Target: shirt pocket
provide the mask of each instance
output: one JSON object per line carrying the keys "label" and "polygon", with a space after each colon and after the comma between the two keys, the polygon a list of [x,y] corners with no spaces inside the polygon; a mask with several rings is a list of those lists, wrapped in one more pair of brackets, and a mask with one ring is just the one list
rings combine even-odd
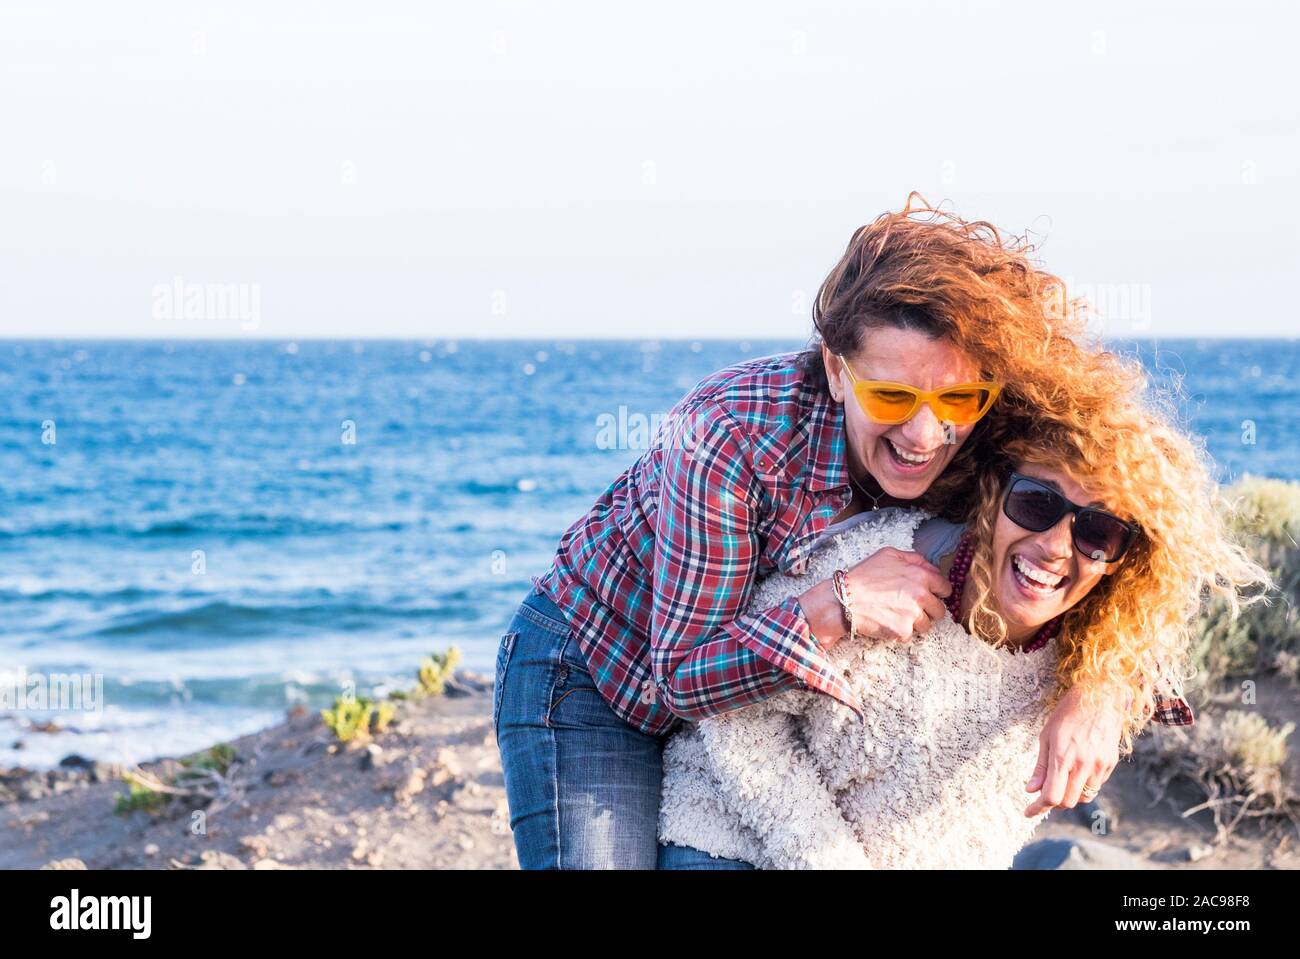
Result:
{"label": "shirt pocket", "polygon": [[808,548],[815,539],[817,531],[829,521],[829,513],[824,523],[814,523],[814,513],[818,503],[799,487],[790,487],[782,492],[784,498],[779,503],[768,538],[768,547],[765,551],[765,556],[772,566],[784,573],[798,574],[799,570],[791,568],[792,557],[796,553],[806,560]]}

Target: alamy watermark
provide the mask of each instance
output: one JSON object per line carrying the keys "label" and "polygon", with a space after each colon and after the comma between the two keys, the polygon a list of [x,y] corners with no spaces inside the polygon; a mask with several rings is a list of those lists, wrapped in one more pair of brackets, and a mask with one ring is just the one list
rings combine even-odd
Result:
{"label": "alamy watermark", "polygon": [[243,331],[258,330],[261,320],[261,285],[257,283],[204,283],[186,282],[182,276],[176,275],[171,282],[154,285],[152,292],[152,317],[161,321],[237,321]]}
{"label": "alamy watermark", "polygon": [[103,673],[30,673],[22,666],[15,670],[0,672],[0,711],[19,710],[80,712],[102,714],[104,706]]}
{"label": "alamy watermark", "polygon": [[596,418],[595,442],[598,449],[645,450],[655,447],[676,448],[692,451],[696,448],[702,435],[710,428],[707,420],[699,421],[695,410],[686,413],[653,411],[649,413],[629,409],[628,405],[620,404],[615,412],[602,412]]}
{"label": "alamy watermark", "polygon": [[1079,297],[1085,300],[1091,313],[1104,323],[1109,330],[1116,334],[1149,332],[1152,328],[1153,315],[1152,304],[1152,287],[1151,283],[1129,282],[1096,282],[1076,281],[1072,276],[1063,280],[1071,298]]}

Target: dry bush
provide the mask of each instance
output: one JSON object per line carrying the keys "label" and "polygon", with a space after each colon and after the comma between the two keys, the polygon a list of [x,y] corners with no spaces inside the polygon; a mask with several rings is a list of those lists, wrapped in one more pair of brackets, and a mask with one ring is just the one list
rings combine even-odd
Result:
{"label": "dry bush", "polygon": [[[1254,820],[1267,832],[1276,835],[1289,828],[1300,834],[1300,794],[1297,790],[1294,765],[1288,758],[1287,739],[1294,730],[1294,722],[1275,728],[1256,712],[1236,708],[1218,715],[1201,714],[1191,729],[1173,728],[1139,739],[1134,753],[1142,780],[1156,801],[1166,800],[1185,818],[1207,809],[1212,812],[1216,829],[1216,843],[1225,840],[1243,821]],[[1191,784],[1204,798],[1184,809],[1170,790],[1170,785]]]}

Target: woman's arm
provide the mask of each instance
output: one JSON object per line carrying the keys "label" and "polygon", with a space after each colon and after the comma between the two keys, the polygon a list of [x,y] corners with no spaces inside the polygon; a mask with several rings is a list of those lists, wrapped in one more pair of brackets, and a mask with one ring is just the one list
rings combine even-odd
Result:
{"label": "woman's arm", "polygon": [[[1079,802],[1084,786],[1089,784],[1098,789],[1108,780],[1118,762],[1118,753],[1123,716],[1128,712],[1130,691],[1122,691],[1122,708],[1117,701],[1116,709],[1088,710],[1076,688],[1063,696],[1041,731],[1038,762],[1026,785],[1027,792],[1039,791],[1040,795],[1025,811],[1026,816],[1033,816],[1050,807],[1072,808]],[[1170,684],[1162,669],[1156,663],[1157,685],[1149,681],[1143,684],[1143,694],[1152,697],[1152,720],[1166,725],[1193,725],[1194,717],[1190,705]]]}
{"label": "woman's arm", "polygon": [[767,497],[738,423],[716,402],[706,401],[674,419],[664,438],[655,525],[656,543],[653,557],[651,657],[655,682],[663,702],[673,714],[694,721],[748,705],[789,689],[812,689],[832,695],[861,715],[861,706],[816,639],[798,597],[742,615],[752,590],[762,546],[758,531],[761,508]]}

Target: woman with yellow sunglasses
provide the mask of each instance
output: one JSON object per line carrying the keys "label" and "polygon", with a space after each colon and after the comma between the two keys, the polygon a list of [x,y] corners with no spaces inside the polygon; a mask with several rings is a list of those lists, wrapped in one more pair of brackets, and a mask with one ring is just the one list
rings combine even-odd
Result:
{"label": "woman with yellow sunglasses", "polygon": [[[911,202],[858,230],[819,292],[812,314],[817,333],[809,350],[744,361],[708,376],[676,404],[655,441],[562,536],[553,561],[517,609],[499,644],[492,710],[519,863],[523,868],[655,868],[665,737],[683,724],[736,709],[790,689],[816,690],[862,712],[854,694],[827,653],[843,630],[835,583],[827,580],[764,610],[744,610],[757,578],[775,571],[801,573],[812,546],[823,534],[878,506],[905,504],[959,515],[980,470],[999,393],[1014,389],[1022,403],[1059,415],[1107,403],[1137,382],[1113,357],[1080,346],[1081,327],[1057,308],[1059,280],[1031,266],[1025,250],[985,223],[970,223]],[[885,640],[909,637],[942,617],[951,587],[935,566],[916,553],[884,548],[846,572],[860,633]],[[1121,733],[1072,695],[1062,699],[1044,733],[1036,787],[1046,805],[1074,806],[1085,784],[1101,785]]]}
{"label": "woman with yellow sunglasses", "polygon": [[[899,312],[891,324],[873,324],[861,333],[861,348],[853,352],[864,373],[855,373],[852,364],[823,341],[821,351],[831,400],[841,405],[846,439],[847,477],[855,495],[828,527],[833,533],[847,528],[866,512],[885,506],[908,504],[922,499],[953,462],[980,419],[988,413],[1003,385],[981,377],[977,364],[951,338],[940,334],[914,314]],[[865,634],[887,640],[902,639],[942,618],[945,588],[937,572],[915,554],[883,553],[854,570],[851,581],[869,610]],[[832,635],[841,607],[828,582],[800,599],[815,635]]]}

